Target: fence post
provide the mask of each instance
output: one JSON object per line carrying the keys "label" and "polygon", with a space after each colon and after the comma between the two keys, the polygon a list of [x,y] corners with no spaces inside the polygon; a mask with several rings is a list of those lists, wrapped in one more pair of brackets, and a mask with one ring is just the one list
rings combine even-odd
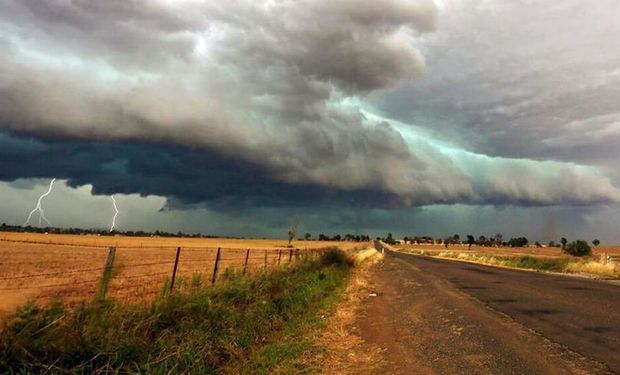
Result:
{"label": "fence post", "polygon": [[177,247],[175,260],[173,268],[172,277],[171,279],[169,291],[172,292],[175,282],[177,271],[178,265],[181,249],[180,247]]}
{"label": "fence post", "polygon": [[267,251],[265,248],[264,253],[264,270],[266,273],[267,269]]}
{"label": "fence post", "polygon": [[108,252],[104,266],[101,283],[97,296],[97,300],[104,300],[112,274],[112,269],[116,251],[116,247],[109,247]]}
{"label": "fence post", "polygon": [[278,263],[278,267],[279,266],[281,262],[282,250],[283,249],[279,249],[278,260],[277,265]]}
{"label": "fence post", "polygon": [[246,273],[248,262],[250,251],[250,249],[247,249],[244,263],[243,270],[242,274],[245,275]]}
{"label": "fence post", "polygon": [[293,251],[292,249],[289,249],[289,263],[288,261],[289,265],[292,261],[292,257]]}
{"label": "fence post", "polygon": [[220,257],[221,248],[218,248],[216,256],[212,279],[212,283],[213,285],[216,281]]}

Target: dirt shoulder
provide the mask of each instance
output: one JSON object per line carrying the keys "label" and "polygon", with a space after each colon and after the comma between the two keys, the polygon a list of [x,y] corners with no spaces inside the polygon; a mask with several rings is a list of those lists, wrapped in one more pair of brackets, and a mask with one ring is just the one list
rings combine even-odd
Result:
{"label": "dirt shoulder", "polygon": [[[354,337],[356,342],[351,348],[354,357],[360,352],[372,353],[371,366],[365,361],[355,363],[357,373],[423,374],[450,373],[511,374],[576,374],[607,373],[606,367],[550,341],[459,290],[443,278],[431,275],[412,264],[396,257],[387,254],[382,262],[369,269],[364,286],[364,292],[359,294],[354,322],[345,326],[346,331],[342,337]],[[377,293],[376,297],[368,296],[372,292]]]}
{"label": "dirt shoulder", "polygon": [[334,312],[328,319],[325,329],[317,334],[314,340],[316,346],[322,348],[313,360],[320,364],[321,373],[328,374],[359,374],[362,368],[365,373],[379,370],[385,363],[379,346],[363,341],[356,323],[362,301],[373,291],[368,287],[372,271],[382,261],[383,255],[373,251],[358,257],[356,268],[348,286],[343,299],[337,306]]}

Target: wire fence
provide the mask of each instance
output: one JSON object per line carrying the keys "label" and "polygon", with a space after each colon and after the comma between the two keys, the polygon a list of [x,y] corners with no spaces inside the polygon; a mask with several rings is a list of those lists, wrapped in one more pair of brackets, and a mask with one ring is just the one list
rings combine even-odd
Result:
{"label": "wire fence", "polygon": [[6,301],[0,310],[18,306],[28,300],[43,301],[59,298],[66,302],[78,301],[106,297],[133,300],[146,299],[158,294],[166,294],[175,290],[202,287],[218,283],[237,275],[254,275],[296,263],[302,259],[319,257],[327,248],[298,249],[294,248],[275,249],[204,247],[108,247],[60,245],[56,248],[45,247],[37,248],[25,242],[0,250],[0,300]]}

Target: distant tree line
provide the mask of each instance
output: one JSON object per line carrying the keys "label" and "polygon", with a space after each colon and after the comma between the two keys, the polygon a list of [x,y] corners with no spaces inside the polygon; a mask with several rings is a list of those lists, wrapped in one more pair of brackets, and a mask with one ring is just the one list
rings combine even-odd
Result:
{"label": "distant tree line", "polygon": [[525,237],[513,237],[506,241],[504,239],[502,234],[499,233],[493,236],[489,236],[481,235],[476,238],[474,235],[468,234],[462,241],[460,235],[456,234],[442,238],[435,238],[431,236],[420,236],[404,237],[403,240],[405,244],[442,244],[447,248],[451,245],[462,244],[466,244],[471,247],[473,245],[491,247],[521,247],[528,246],[529,240]]}
{"label": "distant tree line", "polygon": [[[343,235],[337,234],[333,236],[325,235],[327,234],[320,233],[316,239],[320,241],[340,241],[361,242],[365,242],[370,241],[370,236],[366,235],[357,235],[348,233]],[[304,237],[305,240],[313,240],[311,233],[306,233]]]}
{"label": "distant tree line", "polygon": [[[175,233],[157,230],[152,232],[146,231],[123,231],[115,230],[111,232],[103,229],[60,228],[54,227],[38,227],[28,226],[8,225],[4,223],[0,225],[0,232],[44,233],[55,234],[88,235],[111,236],[117,235],[143,237],[174,237],[197,238],[227,238],[242,239],[246,237],[223,236],[207,235],[198,233],[192,234],[185,233],[180,231]],[[338,234],[331,236],[320,233],[317,239],[321,241],[341,241],[364,242],[370,241],[370,236],[366,235],[357,235],[348,233],[343,235]],[[313,240],[311,233],[305,233],[304,237],[298,240]]]}
{"label": "distant tree line", "polygon": [[[460,235],[456,234],[442,238],[435,238],[431,236],[404,236],[402,242],[405,244],[443,244],[447,249],[451,245],[466,244],[470,248],[474,245],[478,246],[493,247],[509,247],[514,248],[531,246],[529,240],[525,237],[513,237],[505,241],[503,234],[499,233],[492,236],[488,236],[481,235],[477,237],[468,233],[462,241]],[[546,247],[556,247],[560,248],[570,255],[577,256],[584,256],[591,255],[591,248],[587,241],[583,240],[577,240],[569,243],[565,237],[562,237],[559,242],[549,241]],[[395,244],[399,242],[393,238],[392,234],[388,233],[387,237],[381,238],[377,238],[389,244]],[[594,247],[600,246],[600,242],[597,238],[591,242]],[[545,246],[539,242],[535,242],[533,245],[540,248]]]}
{"label": "distant tree line", "polygon": [[[146,231],[121,231],[115,230],[111,232],[107,230],[99,229],[66,228],[48,227],[41,227],[10,225],[3,223],[0,227],[0,232],[50,233],[55,234],[90,235],[111,236],[117,235],[143,237],[174,237],[197,238],[229,238],[242,239],[246,237],[204,235],[199,233],[189,234],[180,231],[175,233],[157,230],[152,232]],[[431,236],[405,236],[402,241],[405,244],[443,244],[447,249],[451,245],[467,244],[470,249],[472,245],[490,247],[510,247],[514,248],[529,246],[530,242],[526,237],[512,237],[506,241],[500,232],[492,236],[481,235],[477,237],[468,233],[463,240],[460,235],[456,234],[442,238],[435,238]],[[577,240],[569,243],[566,237],[562,237],[559,242],[549,241],[546,247],[558,247],[568,254],[575,256],[583,256],[592,255],[591,247],[586,240]],[[338,234],[331,236],[321,233],[315,239],[321,241],[338,241],[367,242],[371,240],[369,235],[352,234],[348,233],[343,235]],[[394,238],[392,233],[387,233],[386,237],[376,237],[376,239],[392,245],[400,242]],[[315,240],[310,233],[305,233],[304,237],[298,240]],[[595,248],[601,243],[597,238],[591,242]],[[545,247],[538,242],[534,242],[535,247]]]}
{"label": "distant tree line", "polygon": [[[157,230],[152,232],[146,231],[124,231],[114,230],[110,232],[109,230],[97,229],[68,228],[46,227],[21,226],[15,225],[8,225],[4,223],[0,225],[0,231],[7,232],[34,233],[64,234],[79,235],[88,235],[111,236],[117,235],[143,237],[153,236],[160,237],[175,237],[198,238],[215,238],[220,236],[206,235],[198,233],[192,234],[188,234],[180,231],[175,233]],[[231,238],[240,238],[238,237],[228,237]]]}

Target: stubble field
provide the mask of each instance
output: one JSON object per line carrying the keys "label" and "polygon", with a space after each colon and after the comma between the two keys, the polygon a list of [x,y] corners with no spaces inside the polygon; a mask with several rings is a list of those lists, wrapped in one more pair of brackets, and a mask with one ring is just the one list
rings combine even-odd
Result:
{"label": "stubble field", "polygon": [[178,265],[175,288],[188,288],[211,283],[218,247],[220,251],[217,282],[226,277],[229,271],[242,272],[247,259],[246,273],[255,273],[294,261],[305,252],[332,247],[351,249],[368,247],[368,243],[321,241],[293,241],[294,248],[289,248],[286,240],[236,239],[215,238],[203,239],[168,237],[140,237],[61,235],[21,233],[0,233],[0,315],[4,315],[30,300],[45,304],[58,297],[68,303],[95,298],[98,289],[109,246],[117,247],[112,276],[107,295],[120,300],[137,301],[151,298],[164,290],[171,277],[178,247],[181,248]]}

